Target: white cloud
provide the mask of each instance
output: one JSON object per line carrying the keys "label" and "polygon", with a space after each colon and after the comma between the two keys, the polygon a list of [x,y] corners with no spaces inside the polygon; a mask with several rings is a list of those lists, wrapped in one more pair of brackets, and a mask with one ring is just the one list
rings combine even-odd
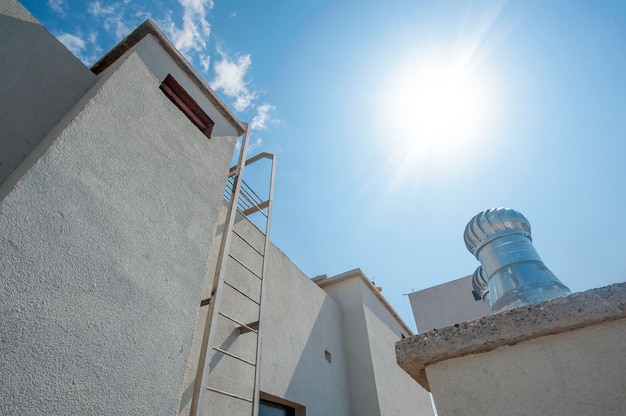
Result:
{"label": "white cloud", "polygon": [[65,16],[66,12],[65,9],[66,3],[65,5],[65,0],[47,0],[47,3],[50,8],[61,16]]}
{"label": "white cloud", "polygon": [[132,30],[132,28],[125,24],[122,15],[115,15],[106,19],[104,23],[104,29],[115,35],[116,39],[120,40],[129,34]]}
{"label": "white cloud", "polygon": [[205,56],[200,56],[199,60],[202,67],[205,72],[208,72],[210,68],[211,57],[208,55],[203,55]]}
{"label": "white cloud", "polygon": [[73,34],[62,32],[56,35],[57,39],[62,43],[79,59],[87,66],[91,65],[102,55],[102,49],[98,43],[96,32],[91,32],[85,37],[80,32],[77,34]]}
{"label": "white cloud", "polygon": [[251,123],[251,128],[255,130],[263,130],[267,129],[268,121],[273,123],[278,121],[270,117],[270,111],[276,110],[274,106],[270,104],[264,104],[256,107],[257,113],[253,119]]}
{"label": "white cloud", "polygon": [[125,23],[126,18],[125,15],[125,7],[128,2],[124,1],[111,3],[103,6],[99,0],[97,0],[88,4],[88,12],[95,17],[103,19],[103,26],[106,31],[114,35],[117,40],[120,40],[131,32],[132,28]]}
{"label": "white cloud", "polygon": [[243,111],[250,107],[253,101],[257,96],[255,92],[251,92],[248,88],[244,78],[252,63],[250,55],[245,55],[241,56],[234,61],[230,60],[226,54],[218,49],[218,52],[221,56],[221,60],[214,65],[216,74],[213,80],[210,84],[213,89],[220,90],[227,96],[235,99],[234,108],[238,111]]}
{"label": "white cloud", "polygon": [[167,17],[165,24],[165,30],[171,38],[175,46],[184,54],[191,52],[200,52],[205,50],[206,46],[206,42],[210,35],[211,29],[210,23],[206,19],[207,10],[212,9],[214,5],[212,0],[178,0],[183,8],[183,20],[182,27],[177,27],[172,21],[170,16]]}
{"label": "white cloud", "polygon": [[[129,0],[87,0],[86,5],[88,13],[96,18],[102,28],[118,40],[129,34],[139,21],[151,16],[168,36],[174,45],[198,70],[212,78],[210,86],[228,98],[235,111],[240,112],[253,108],[258,95],[246,79],[252,64],[251,56],[247,54],[234,57],[230,57],[218,47],[216,56],[211,56],[208,52],[208,41],[211,34],[211,25],[207,19],[210,17],[210,11],[214,6],[213,0],[177,0],[182,8],[182,18],[174,18],[174,11],[161,8],[156,16],[150,12],[151,8],[146,5],[140,5]],[[94,52],[102,52],[98,46],[95,32],[86,37],[77,36],[77,39],[70,39],[66,33],[66,44],[83,62],[88,63],[93,60]],[[265,130],[271,119],[270,114],[275,108],[267,103],[255,109],[257,113],[252,123],[254,130]],[[51,2],[62,4],[68,0],[46,0]],[[85,52],[92,56],[85,57]],[[208,74],[212,68],[214,73]],[[231,17],[237,16],[235,12]]]}
{"label": "white cloud", "polygon": [[80,58],[87,45],[85,40],[75,35],[68,33],[62,33],[57,36],[58,40],[62,43],[75,55]]}
{"label": "white cloud", "polygon": [[[247,150],[247,154],[249,155],[263,144],[263,142],[262,138],[258,137],[256,139],[249,142]],[[238,138],[236,142],[235,149],[235,153],[237,153],[240,151],[242,143],[242,138]]]}
{"label": "white cloud", "polygon": [[116,5],[115,3],[111,5],[105,6],[101,5],[100,1],[96,0],[88,4],[88,12],[96,17],[101,17],[113,14],[115,14],[116,10]]}
{"label": "white cloud", "polygon": [[257,151],[255,150],[262,146],[263,143],[262,138],[258,137],[257,138],[249,143],[248,148],[248,155],[252,154],[252,152]]}

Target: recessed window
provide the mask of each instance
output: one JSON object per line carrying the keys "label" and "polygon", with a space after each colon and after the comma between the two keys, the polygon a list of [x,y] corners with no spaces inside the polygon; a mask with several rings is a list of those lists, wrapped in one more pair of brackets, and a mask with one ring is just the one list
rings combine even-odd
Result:
{"label": "recessed window", "polygon": [[259,416],[295,416],[295,409],[292,407],[277,403],[266,400],[261,399],[259,407]]}
{"label": "recessed window", "polygon": [[187,92],[174,78],[171,74],[168,74],[160,86],[160,88],[169,99],[187,116],[190,121],[197,126],[204,135],[210,139],[214,123],[211,119],[197,103]]}

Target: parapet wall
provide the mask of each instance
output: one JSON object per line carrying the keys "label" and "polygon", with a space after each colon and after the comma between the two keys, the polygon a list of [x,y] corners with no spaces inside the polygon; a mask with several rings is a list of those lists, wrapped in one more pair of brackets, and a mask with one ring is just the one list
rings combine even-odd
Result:
{"label": "parapet wall", "polygon": [[626,356],[624,348],[626,344],[626,282],[567,296],[540,304],[515,309],[411,337],[396,344],[396,352],[399,365],[432,393],[439,412],[446,415],[531,414],[620,414],[626,406],[623,390],[626,380]]}

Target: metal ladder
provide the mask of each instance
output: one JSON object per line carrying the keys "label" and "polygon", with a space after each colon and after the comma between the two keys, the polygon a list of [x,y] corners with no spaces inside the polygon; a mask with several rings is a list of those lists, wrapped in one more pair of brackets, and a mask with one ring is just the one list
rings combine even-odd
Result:
{"label": "metal ladder", "polygon": [[[190,415],[213,414],[247,414],[257,416],[259,410],[260,360],[261,356],[264,286],[263,282],[266,270],[266,258],[269,242],[275,167],[275,156],[264,152],[244,161],[249,139],[249,127],[243,138],[237,165],[231,168],[224,197],[229,201],[218,255],[215,275],[210,298],[202,302],[209,305],[201,347],[200,356],[190,411]],[[244,167],[263,159],[271,159],[271,171],[267,199],[263,200],[243,180]],[[264,225],[259,226],[251,220],[249,226],[236,230],[235,221],[257,213],[264,218]],[[204,410],[214,407],[218,412]],[[242,381],[246,382],[249,386],[242,386]],[[229,400],[237,402],[230,404]]]}

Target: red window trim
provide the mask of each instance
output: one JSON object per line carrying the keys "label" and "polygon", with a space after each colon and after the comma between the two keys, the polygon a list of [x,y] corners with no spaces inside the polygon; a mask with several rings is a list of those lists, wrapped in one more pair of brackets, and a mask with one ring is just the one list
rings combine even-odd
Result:
{"label": "red window trim", "polygon": [[211,139],[212,130],[215,124],[211,118],[206,113],[178,82],[174,78],[171,74],[168,74],[159,87],[165,94],[200,130],[207,138]]}

